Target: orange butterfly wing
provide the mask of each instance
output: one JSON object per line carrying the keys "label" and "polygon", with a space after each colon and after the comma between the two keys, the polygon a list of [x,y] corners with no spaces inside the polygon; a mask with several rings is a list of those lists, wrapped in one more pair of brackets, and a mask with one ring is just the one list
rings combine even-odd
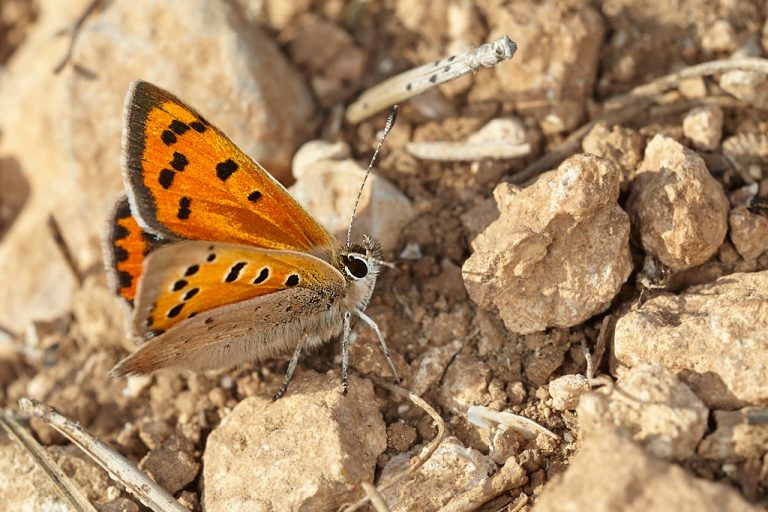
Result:
{"label": "orange butterfly wing", "polygon": [[133,212],[148,230],[163,236],[236,243],[271,249],[297,250],[327,257],[335,255],[339,242],[294,200],[284,187],[197,112],[166,91],[143,81],[136,81],[131,86],[125,103],[125,129],[123,143],[123,173]]}
{"label": "orange butterfly wing", "polygon": [[127,301],[129,305],[133,305],[139,279],[142,273],[144,259],[151,249],[161,243],[156,236],[148,233],[141,228],[130,210],[128,200],[125,196],[117,201],[110,217],[105,249],[106,259],[106,264],[112,287],[118,295]]}
{"label": "orange butterfly wing", "polygon": [[144,272],[139,287],[134,319],[134,332],[145,337],[156,336],[182,322],[213,309],[289,289],[300,288],[313,292],[320,303],[329,301],[344,292],[346,280],[338,270],[319,258],[298,252],[262,249],[239,245],[201,241],[186,241],[163,246],[150,253],[144,265]]}

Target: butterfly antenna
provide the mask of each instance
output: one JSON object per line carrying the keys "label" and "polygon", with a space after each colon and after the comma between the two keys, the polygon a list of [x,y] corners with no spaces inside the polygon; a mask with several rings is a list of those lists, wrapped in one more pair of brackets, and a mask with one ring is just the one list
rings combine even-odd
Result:
{"label": "butterfly antenna", "polygon": [[354,221],[359,202],[368,177],[372,170],[378,154],[386,138],[396,121],[399,110],[399,105],[394,105],[391,110],[386,123],[381,137],[369,164],[354,204],[353,210],[349,225],[347,234],[346,247],[349,248],[350,246],[352,226]]}

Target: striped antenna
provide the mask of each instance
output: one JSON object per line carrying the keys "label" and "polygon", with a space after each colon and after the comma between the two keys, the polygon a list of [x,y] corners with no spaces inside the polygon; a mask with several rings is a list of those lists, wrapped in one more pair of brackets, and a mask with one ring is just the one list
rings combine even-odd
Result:
{"label": "striped antenna", "polygon": [[397,118],[399,107],[398,105],[394,105],[391,110],[384,128],[382,136],[379,141],[374,153],[369,164],[354,204],[353,210],[348,229],[346,243],[347,250],[350,246],[352,226],[355,218],[359,202],[365,185],[369,175],[371,172],[378,154],[387,136],[391,130]]}

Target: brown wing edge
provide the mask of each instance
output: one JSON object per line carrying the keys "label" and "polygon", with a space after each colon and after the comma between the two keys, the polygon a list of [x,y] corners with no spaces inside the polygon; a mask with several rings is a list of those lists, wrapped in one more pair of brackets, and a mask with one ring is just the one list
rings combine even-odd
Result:
{"label": "brown wing edge", "polygon": [[131,236],[139,235],[146,245],[142,248],[142,259],[151,250],[163,243],[162,239],[139,228],[140,232],[134,233],[118,222],[122,219],[134,217],[128,199],[123,193],[115,202],[109,215],[105,235],[103,239],[103,248],[105,268],[109,286],[114,292],[124,300],[129,307],[133,307],[133,297],[126,295],[125,291],[140,278],[140,273],[133,274],[120,269],[120,264],[128,259],[130,253],[118,244],[119,241]]}

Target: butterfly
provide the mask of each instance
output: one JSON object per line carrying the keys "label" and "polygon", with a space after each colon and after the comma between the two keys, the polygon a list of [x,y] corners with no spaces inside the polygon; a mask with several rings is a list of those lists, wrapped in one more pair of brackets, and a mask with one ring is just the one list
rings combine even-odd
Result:
{"label": "butterfly", "polygon": [[[367,237],[359,244],[342,243],[307,213],[279,182],[194,109],[166,91],[145,81],[132,82],[124,106],[122,170],[126,194],[117,201],[111,215],[105,245],[106,267],[113,289],[129,305],[132,334],[145,342],[113,368],[110,375],[145,374],[168,366],[202,371],[293,352],[283,384],[274,397],[284,394],[302,351],[340,336],[342,356],[342,392],[348,388],[349,341],[353,316],[375,331],[392,372],[398,377],[382,333],[374,321],[364,313],[373,291],[381,263],[378,243]],[[394,122],[396,110],[392,110],[385,134]]]}

